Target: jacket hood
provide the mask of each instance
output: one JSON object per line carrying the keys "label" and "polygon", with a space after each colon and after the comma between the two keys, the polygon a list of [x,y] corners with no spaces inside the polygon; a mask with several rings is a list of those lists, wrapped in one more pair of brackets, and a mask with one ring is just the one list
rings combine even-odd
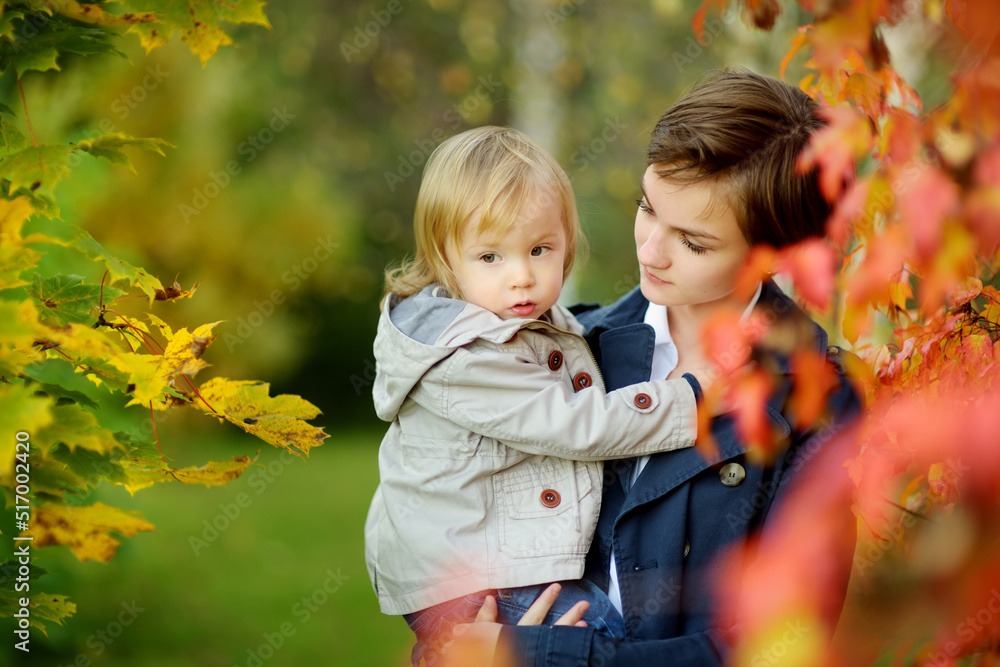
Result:
{"label": "jacket hood", "polygon": [[[497,344],[507,342],[519,329],[548,326],[536,320],[514,319],[505,320],[490,311],[467,302],[450,298],[445,290],[435,285],[430,285],[410,297],[401,298],[391,293],[386,300],[379,321],[374,346],[376,373],[373,389],[373,401],[380,420],[393,421],[408,394],[431,367],[449,356],[458,348],[480,339]],[[578,333],[583,329],[560,307],[555,306],[549,313],[556,327]]]}

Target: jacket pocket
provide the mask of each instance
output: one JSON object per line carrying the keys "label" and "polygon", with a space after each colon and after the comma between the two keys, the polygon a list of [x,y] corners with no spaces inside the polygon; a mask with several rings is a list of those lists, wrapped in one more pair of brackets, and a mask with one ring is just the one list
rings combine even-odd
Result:
{"label": "jacket pocket", "polygon": [[594,481],[588,464],[546,458],[539,461],[525,461],[511,468],[492,475],[499,548],[506,555],[517,558],[526,558],[542,556],[586,554],[599,510],[597,494],[593,492]]}

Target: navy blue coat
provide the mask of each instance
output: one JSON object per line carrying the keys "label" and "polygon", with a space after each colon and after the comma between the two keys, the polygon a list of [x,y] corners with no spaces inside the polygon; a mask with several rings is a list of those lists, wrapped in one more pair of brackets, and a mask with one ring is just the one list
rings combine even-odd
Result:
{"label": "navy blue coat", "polygon": [[[796,323],[818,350],[826,353],[838,374],[839,384],[828,398],[829,419],[821,428],[797,432],[790,426],[783,409],[794,380],[786,360],[778,356],[777,387],[767,404],[773,428],[787,439],[787,450],[770,465],[758,465],[746,458],[746,447],[736,433],[733,420],[725,415],[713,420],[712,431],[719,448],[719,456],[707,460],[694,447],[653,455],[631,490],[626,487],[635,459],[606,462],[604,493],[596,535],[588,557],[586,576],[607,590],[611,548],[614,544],[627,638],[613,639],[596,634],[592,629],[561,626],[504,627],[500,641],[510,649],[517,665],[554,667],[591,665],[631,667],[724,665],[737,627],[735,618],[725,622],[715,617],[715,585],[711,564],[724,548],[741,545],[752,535],[766,528],[766,518],[775,514],[799,469],[836,433],[857,417],[861,403],[847,377],[837,348],[827,349],[827,335],[770,281],[765,284],[755,310],[771,320]],[[609,307],[580,307],[575,312],[587,330],[586,337],[601,367],[608,391],[649,379],[655,338],[652,328],[642,322],[649,303],[637,288]],[[729,463],[740,463],[747,475],[736,487],[721,483],[719,468]],[[844,594],[850,573],[851,553],[844,553],[841,577]],[[846,511],[845,527],[855,527]]]}

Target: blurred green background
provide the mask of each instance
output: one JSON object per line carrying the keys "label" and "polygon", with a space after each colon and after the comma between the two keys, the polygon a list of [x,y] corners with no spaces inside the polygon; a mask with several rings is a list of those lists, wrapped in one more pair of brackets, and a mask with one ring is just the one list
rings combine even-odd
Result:
{"label": "blurred green background", "polygon": [[[286,0],[265,5],[272,28],[233,27],[234,46],[224,47],[204,68],[179,40],[146,55],[133,36],[122,39],[127,58],[65,59],[58,74],[29,73],[23,84],[39,143],[77,141],[108,132],[163,138],[175,145],[165,155],[132,153],[136,173],[85,157],[57,192],[64,221],[87,228],[110,252],[156,274],[165,283],[200,284],[193,298],[152,308],[176,329],[224,319],[199,380],[217,375],[269,381],[274,393],[297,393],[319,406],[329,439],[303,463],[198,414],[172,413],[157,427],[165,453],[181,466],[261,451],[258,465],[225,487],[158,485],[131,496],[122,489],[103,486],[93,499],[141,511],[158,529],[127,540],[110,564],[80,563],[64,548],[40,549],[36,563],[49,571],[40,588],[70,596],[80,607],[66,625],[32,637],[31,665],[406,665],[411,635],[401,619],[380,615],[363,566],[363,521],[378,478],[375,453],[384,428],[369,405],[374,363],[371,352],[384,268],[412,251],[411,214],[423,165],[431,149],[446,136],[483,124],[513,124],[551,150],[573,180],[590,251],[563,300],[609,301],[631,289],[637,279],[631,228],[648,131],[663,110],[707,69],[737,63],[774,76],[802,16],[789,6],[771,34],[748,30],[735,12],[706,23],[707,46],[697,44],[689,31],[695,0],[563,0],[412,0],[291,3]],[[928,60],[911,55],[898,65],[932,105],[942,79]],[[100,270],[69,252],[52,251],[46,268],[100,282]],[[10,71],[0,81],[4,102],[20,110]],[[143,414],[116,409],[109,418],[134,425]],[[805,70],[797,59],[785,79],[795,83]],[[8,510],[1,525],[14,525]]]}

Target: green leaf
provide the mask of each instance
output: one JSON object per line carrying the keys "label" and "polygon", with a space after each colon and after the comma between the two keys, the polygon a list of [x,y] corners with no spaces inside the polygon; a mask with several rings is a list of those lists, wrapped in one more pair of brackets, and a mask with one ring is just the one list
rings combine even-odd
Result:
{"label": "green leaf", "polygon": [[39,397],[21,383],[0,383],[0,475],[10,479],[14,472],[16,434],[22,431],[32,435],[52,422],[53,416],[52,412],[54,401],[51,397]]}
{"label": "green leaf", "polygon": [[50,11],[45,11],[11,17],[9,21],[0,23],[5,38],[0,41],[0,73],[14,65],[20,76],[30,70],[40,71],[59,70],[58,60],[64,53],[85,56],[107,54],[125,56],[112,45],[111,40],[116,37],[115,33],[104,27],[89,27]]}
{"label": "green leaf", "polygon": [[60,324],[71,322],[86,324],[94,324],[97,320],[103,292],[103,302],[106,304],[123,295],[123,291],[109,285],[103,286],[84,283],[82,278],[78,276],[57,275],[43,280],[41,275],[36,273],[31,287],[26,290],[33,297],[39,301],[41,308],[41,316],[56,320]]}
{"label": "green leaf", "polygon": [[[39,621],[50,621],[61,625],[63,620],[76,612],[76,605],[70,602],[63,596],[40,592],[30,596],[30,624],[46,634],[45,625]],[[13,618],[15,613],[21,608],[19,601],[24,596],[24,592],[15,590],[15,585],[18,581],[18,575],[20,564],[16,558],[10,557],[0,563],[0,618]],[[33,591],[38,589],[33,583],[48,572],[33,560],[30,565],[27,581]]]}
{"label": "green leaf", "polygon": [[108,268],[111,283],[125,281],[131,285],[138,286],[152,301],[155,297],[157,290],[163,290],[163,285],[158,279],[150,275],[143,269],[135,267],[130,264],[112,256],[86,231],[78,228],[80,233],[68,243],[83,253],[88,257],[101,262]]}
{"label": "green leaf", "polygon": [[92,139],[82,141],[75,145],[79,150],[87,152],[96,157],[102,157],[113,163],[125,166],[135,172],[128,157],[121,149],[127,147],[138,148],[153,151],[164,156],[163,147],[174,147],[164,140],[156,138],[137,138],[121,133],[110,133]]}
{"label": "green leaf", "polygon": [[66,445],[72,451],[79,447],[100,453],[108,453],[118,447],[118,443],[111,432],[100,426],[93,414],[75,403],[63,405],[57,405],[51,409],[53,420],[50,424],[32,433],[34,445],[46,452],[58,444]]}
{"label": "green leaf", "polygon": [[156,12],[160,18],[160,23],[129,26],[128,32],[138,34],[142,44],[148,52],[167,43],[176,31],[193,53],[199,57],[204,66],[220,46],[231,44],[232,40],[220,27],[221,22],[257,24],[269,28],[270,24],[263,12],[264,3],[260,0],[120,0],[120,4],[137,11]]}
{"label": "green leaf", "polygon": [[75,148],[70,145],[43,145],[41,146],[30,146],[11,152],[0,158],[0,178],[9,180],[9,192],[16,195],[21,189],[26,194],[38,195],[53,198],[55,185],[71,173],[66,159]]}

